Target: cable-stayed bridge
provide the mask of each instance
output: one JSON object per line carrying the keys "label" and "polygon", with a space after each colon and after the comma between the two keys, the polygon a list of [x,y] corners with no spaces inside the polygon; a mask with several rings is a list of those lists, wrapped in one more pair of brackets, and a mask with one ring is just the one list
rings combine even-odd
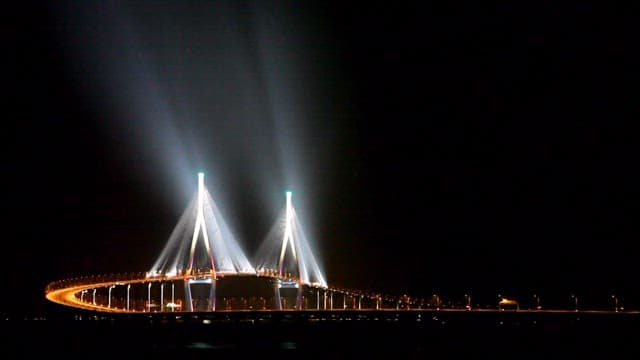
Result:
{"label": "cable-stayed bridge", "polygon": [[613,307],[606,309],[579,309],[577,296],[572,295],[572,308],[552,309],[542,308],[539,296],[535,295],[535,304],[522,309],[516,300],[503,298],[495,307],[473,305],[470,294],[465,294],[463,303],[444,302],[437,293],[428,299],[406,296],[391,296],[378,293],[329,286],[299,221],[293,202],[291,192],[287,192],[284,208],[256,253],[253,262],[248,258],[224,219],[205,185],[203,173],[198,175],[198,188],[173,230],[154,264],[145,272],[88,276],[52,282],[45,289],[46,299],[63,305],[92,311],[116,313],[214,312],[227,311],[318,310],[420,310],[489,312],[496,311],[534,311],[540,313],[613,313],[638,314],[640,311],[623,308],[615,294],[610,297]]}
{"label": "cable-stayed bridge", "polygon": [[329,287],[297,216],[290,191],[286,192],[285,207],[258,250],[252,265],[221,213],[205,184],[203,173],[199,173],[197,191],[187,206],[157,259],[149,271],[142,273],[102,276],[92,276],[55,282],[47,286],[46,295],[49,300],[66,305],[90,310],[117,312],[211,311],[222,310],[342,309],[381,308],[383,301],[382,296],[358,291],[333,288]]}

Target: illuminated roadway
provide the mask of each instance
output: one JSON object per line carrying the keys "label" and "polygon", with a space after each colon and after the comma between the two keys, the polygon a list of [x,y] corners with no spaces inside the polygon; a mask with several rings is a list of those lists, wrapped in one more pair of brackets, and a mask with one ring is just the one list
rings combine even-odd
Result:
{"label": "illuminated roadway", "polygon": [[[67,286],[60,286],[64,281],[50,284],[46,290],[46,298],[51,301],[59,304],[89,310],[119,313],[131,313],[140,311],[122,309],[89,302],[82,301],[79,295],[84,291],[92,290],[102,288],[109,288],[113,286],[123,286],[128,285],[159,282],[182,281],[186,281],[190,279],[196,279],[211,278],[210,273],[200,274],[168,276],[158,276],[144,277],[133,279],[121,279],[114,281],[93,282]],[[229,276],[240,277],[255,277],[268,278],[286,281],[293,280],[289,278],[284,278],[272,275],[250,273],[234,274],[217,273],[221,277]],[[343,294],[343,290],[317,287],[316,288]],[[310,288],[315,288],[314,285],[305,285]]]}
{"label": "illuminated roadway", "polygon": [[[178,281],[184,281],[190,278],[204,278],[202,273],[189,276],[167,276],[111,281],[97,282],[74,285],[52,289],[47,289],[46,298],[51,301],[56,303],[81,309],[103,312],[120,313],[150,313],[144,311],[128,310],[121,308],[105,306],[104,304],[82,301],[81,292],[96,289],[147,283]],[[368,308],[340,307],[319,309],[313,308],[305,309],[313,311],[348,311],[365,312],[369,311],[410,312],[432,312],[455,313],[473,312],[492,313],[526,313],[589,314],[640,314],[640,310],[609,310],[603,309],[595,310],[555,309],[500,309],[496,306],[495,308],[438,308],[433,306],[423,307],[416,306],[412,308],[382,307],[377,308],[373,307]],[[358,294],[335,288],[317,288],[321,290],[345,296],[350,295],[361,296],[370,299],[376,298],[370,295]],[[245,312],[282,311],[275,309],[251,310],[247,309],[238,309],[234,310],[217,310],[213,312]],[[248,276],[286,280],[291,279],[261,274],[235,274],[232,276]],[[151,313],[163,313],[163,311],[154,311]],[[186,312],[179,310],[176,314]],[[305,285],[313,290],[313,286]],[[284,311],[297,311],[293,309]],[[164,311],[165,314],[171,311]],[[225,274],[220,274],[222,278]]]}

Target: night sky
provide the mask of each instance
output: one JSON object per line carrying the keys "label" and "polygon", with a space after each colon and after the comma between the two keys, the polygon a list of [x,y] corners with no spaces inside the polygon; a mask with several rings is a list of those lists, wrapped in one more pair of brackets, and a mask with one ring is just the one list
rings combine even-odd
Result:
{"label": "night sky", "polygon": [[139,2],[120,4],[96,2],[54,2],[16,8],[9,23],[5,92],[8,100],[3,119],[3,253],[8,265],[3,287],[3,312],[36,313],[46,308],[45,284],[71,276],[149,270],[196,187],[196,172],[205,171],[210,191],[250,257],[284,205],[284,190],[291,189],[330,285],[427,297],[436,292],[449,299],[475,293],[478,302],[495,303],[498,294],[508,294],[526,303],[535,293],[556,306],[570,307],[570,294],[578,294],[586,303],[605,307],[614,292],[630,307],[640,308],[637,243],[639,193],[637,111],[637,31],[631,17],[609,8],[581,3],[561,6],[548,1],[528,5],[447,5],[424,2],[367,3],[345,7],[338,2],[231,2]]}

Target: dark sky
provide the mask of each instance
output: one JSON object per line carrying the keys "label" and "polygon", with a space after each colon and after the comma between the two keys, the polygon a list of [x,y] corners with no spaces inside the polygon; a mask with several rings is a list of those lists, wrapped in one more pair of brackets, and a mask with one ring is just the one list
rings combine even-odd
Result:
{"label": "dark sky", "polygon": [[195,187],[197,169],[214,174],[210,186],[250,256],[284,204],[284,189],[294,187],[324,269],[330,285],[427,296],[435,292],[454,298],[470,292],[491,303],[500,292],[528,301],[535,292],[559,306],[568,306],[570,294],[576,293],[593,304],[604,306],[613,292],[629,304],[640,309],[636,244],[638,237],[638,139],[635,131],[638,60],[635,24],[623,11],[583,3],[561,6],[548,1],[531,5],[445,5],[426,2],[376,3],[346,7],[338,2],[257,4],[241,2],[187,3],[137,2],[132,6],[56,2],[17,8],[8,26],[7,106],[3,122],[4,258],[9,260],[3,298],[9,308],[25,312],[43,308],[43,290],[48,282],[76,275],[149,270]]}

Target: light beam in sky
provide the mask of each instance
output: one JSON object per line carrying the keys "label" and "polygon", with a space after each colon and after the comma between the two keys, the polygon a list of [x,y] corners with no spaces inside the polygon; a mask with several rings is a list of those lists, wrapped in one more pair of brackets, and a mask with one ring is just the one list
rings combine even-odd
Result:
{"label": "light beam in sky", "polygon": [[[162,181],[175,187],[175,191],[157,193],[169,195],[176,204],[183,204],[193,191],[191,173],[200,168],[213,169],[214,177],[208,176],[208,188],[216,194],[216,208],[227,214],[238,214],[228,218],[229,224],[249,242],[260,237],[276,214],[272,213],[262,222],[253,206],[263,206],[267,210],[278,209],[281,199],[276,194],[284,183],[307,195],[296,200],[297,209],[303,214],[306,229],[315,234],[315,212],[323,208],[321,192],[328,186],[336,147],[326,145],[335,143],[339,122],[347,113],[341,110],[342,94],[351,82],[343,80],[336,64],[331,23],[322,7],[304,6],[300,3],[261,2],[246,4],[230,1],[218,1],[204,4],[139,2],[92,4],[69,2],[57,10],[61,25],[58,35],[69,56],[66,63],[74,79],[86,89],[85,95],[109,116],[107,121],[101,122],[110,150],[116,154],[134,178],[150,190]],[[252,196],[263,201],[247,204],[241,199]],[[146,180],[151,172],[158,181],[149,186]],[[203,212],[208,227],[207,209],[205,204]],[[305,199],[314,199],[312,207]]]}

